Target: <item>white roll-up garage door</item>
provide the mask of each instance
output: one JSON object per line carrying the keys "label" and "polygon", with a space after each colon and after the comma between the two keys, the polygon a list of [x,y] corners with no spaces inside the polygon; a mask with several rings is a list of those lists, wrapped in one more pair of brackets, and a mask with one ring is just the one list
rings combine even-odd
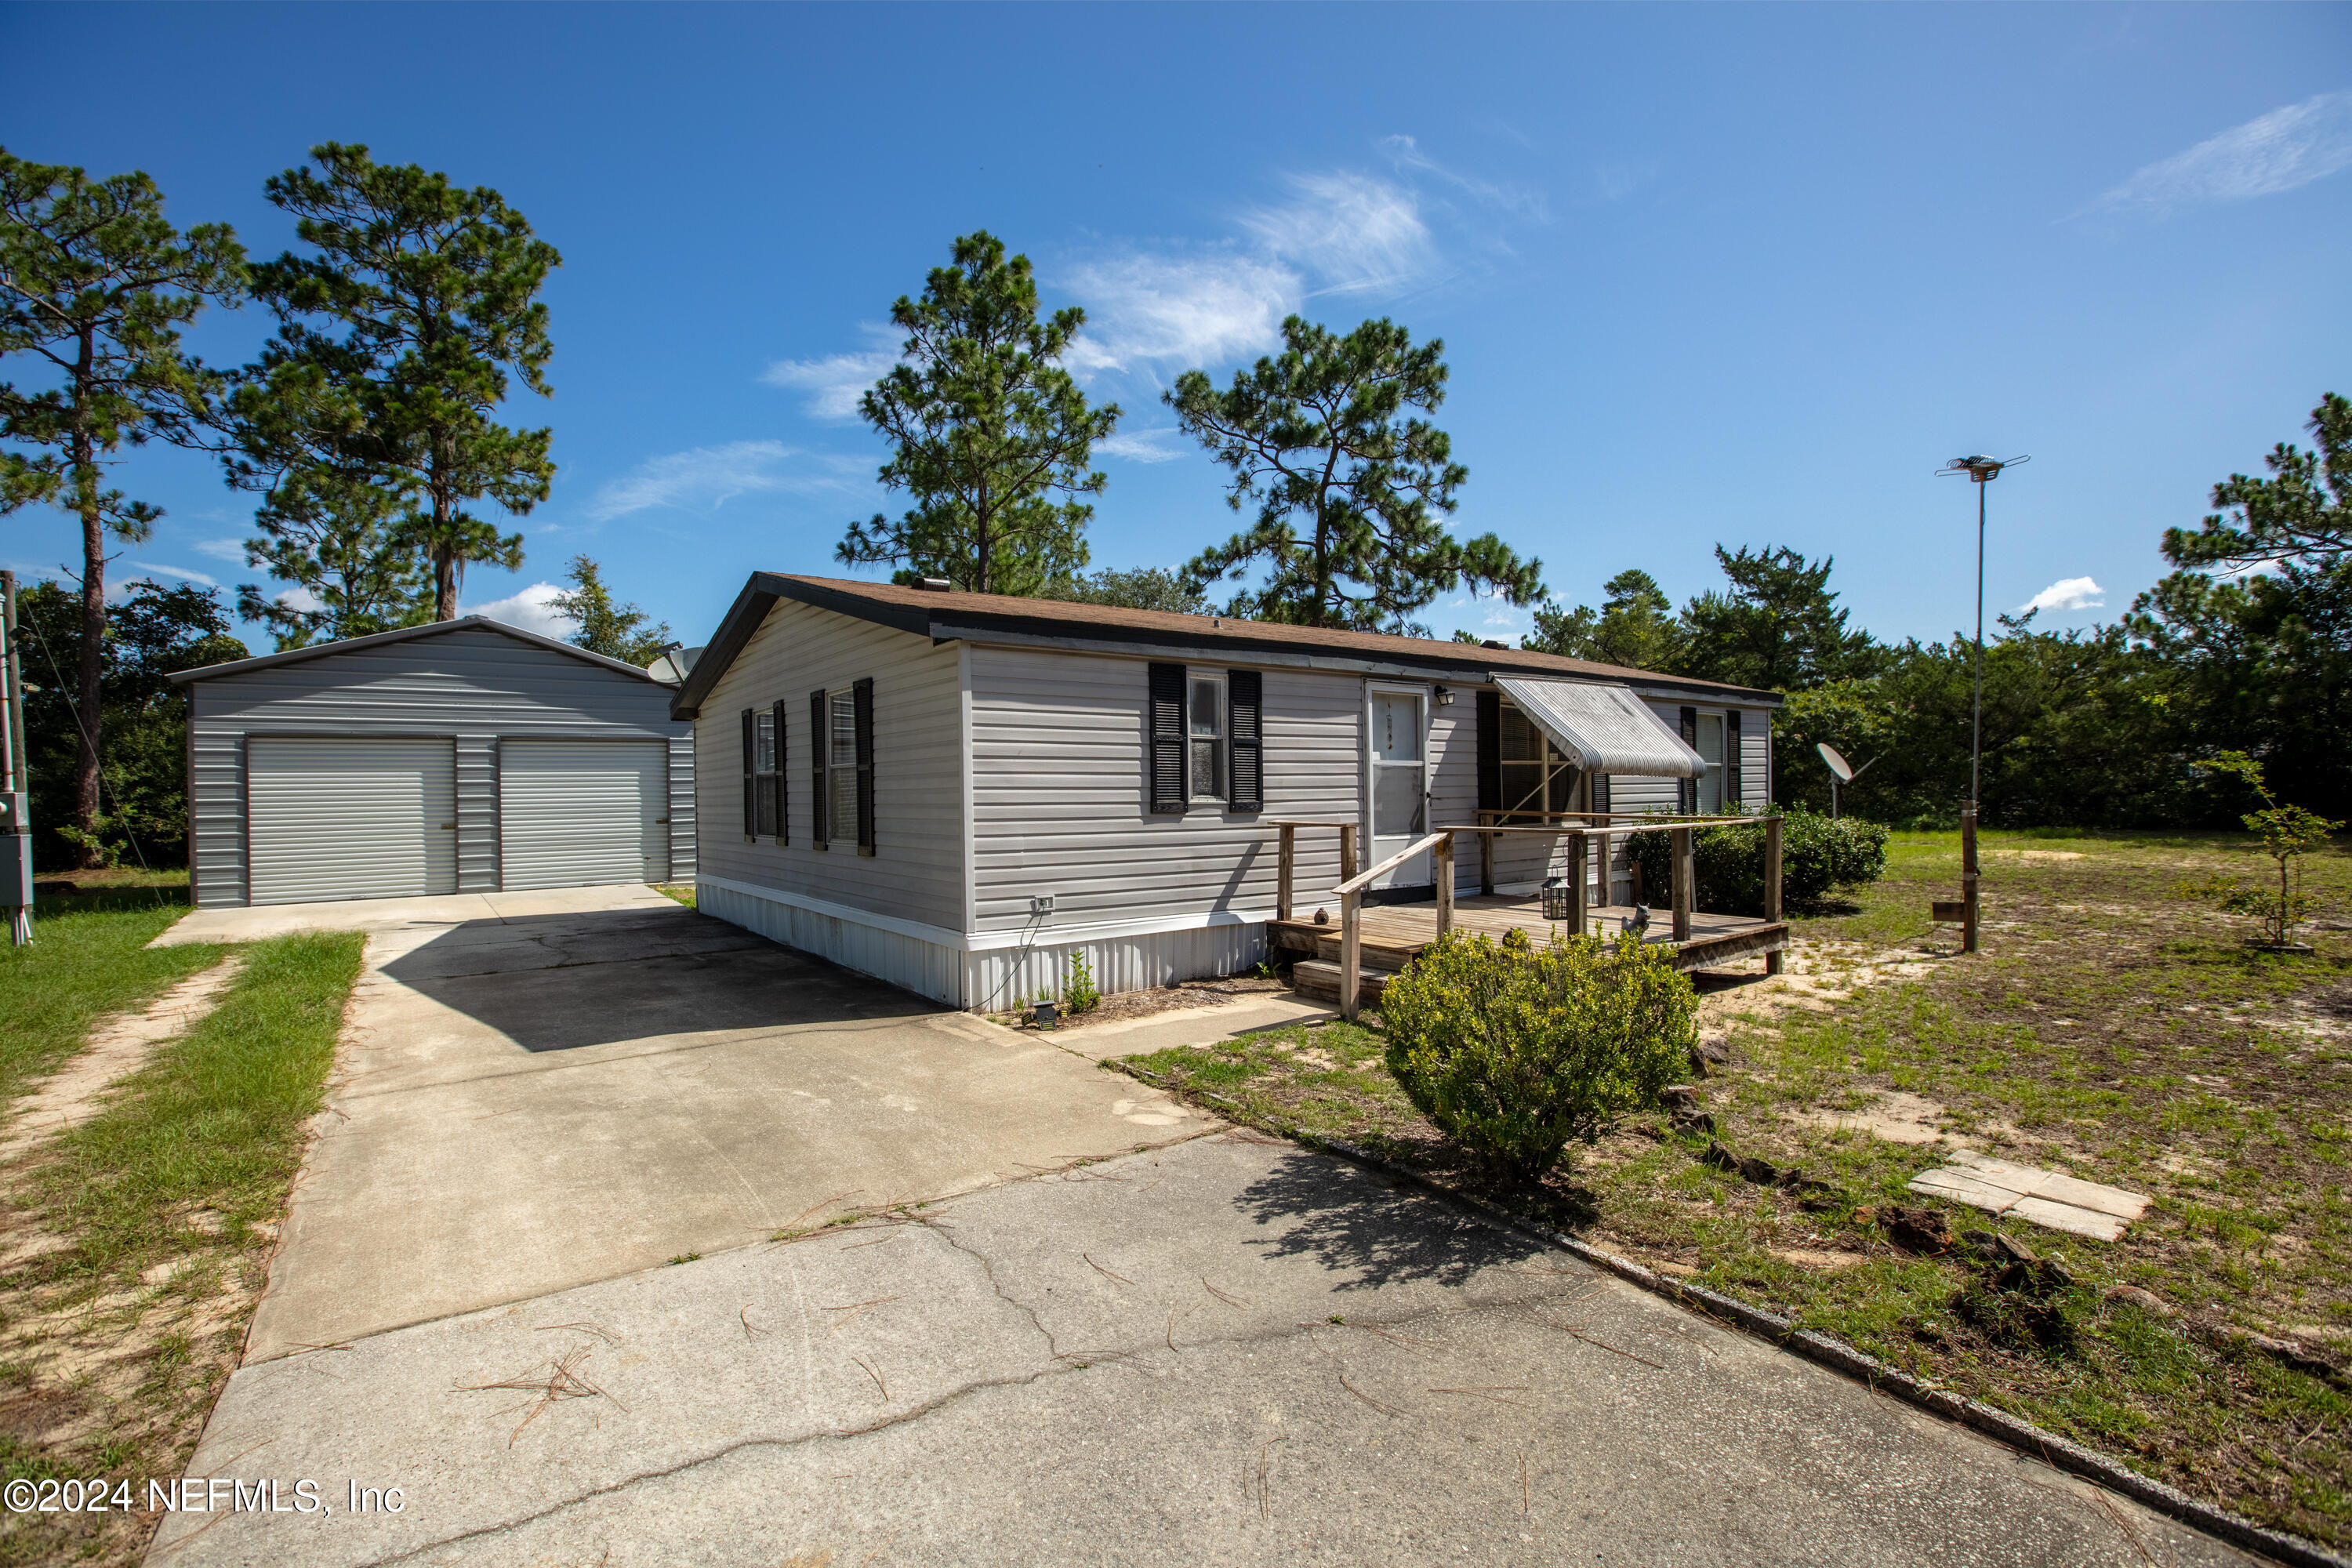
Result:
{"label": "white roll-up garage door", "polygon": [[543,740],[505,739],[499,746],[501,886],[508,890],[667,879],[668,872],[667,748],[662,741]]}
{"label": "white roll-up garage door", "polygon": [[457,867],[454,742],[426,738],[251,737],[247,742],[250,902],[257,904],[455,893]]}

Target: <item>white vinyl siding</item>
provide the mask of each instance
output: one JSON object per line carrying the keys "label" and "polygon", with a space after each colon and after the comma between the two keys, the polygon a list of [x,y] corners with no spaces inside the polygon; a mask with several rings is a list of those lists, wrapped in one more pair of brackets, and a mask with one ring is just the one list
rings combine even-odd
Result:
{"label": "white vinyl siding", "polygon": [[[1236,814],[1212,801],[1179,816],[1152,813],[1146,730],[1149,659],[974,646],[971,655],[975,931],[1016,931],[1029,923],[1031,898],[1050,893],[1056,903],[1038,939],[1044,947],[1063,929],[1126,921],[1265,919],[1276,903],[1277,833],[1270,824],[1284,817],[1361,821],[1364,682],[1360,675],[1274,668],[1263,675],[1264,805],[1262,813]],[[1314,910],[1339,879],[1338,832],[1321,827],[1298,831],[1297,888],[1305,913]]]}
{"label": "white vinyl siding", "polygon": [[659,741],[509,741],[499,747],[502,889],[520,889],[665,880],[669,876],[667,745]]}
{"label": "white vinyl siding", "polygon": [[[791,601],[777,603],[700,703],[696,733],[704,786],[701,810],[724,828],[703,837],[698,874],[834,906],[955,931],[963,923],[964,852],[960,656],[957,647]],[[875,680],[873,729],[876,853],[862,857],[856,845],[854,749],[828,779],[826,794],[841,826],[823,850],[812,842],[812,762],[832,754],[811,731],[810,693],[820,690],[851,700],[853,683],[866,677]],[[745,842],[739,829],[742,710],[765,710],[782,701],[791,843]],[[857,956],[845,951],[824,954],[855,967]]]}
{"label": "white vinyl siding", "polygon": [[247,741],[248,816],[251,837],[251,903],[263,904],[443,894],[458,890],[455,742],[444,738],[256,737]]}

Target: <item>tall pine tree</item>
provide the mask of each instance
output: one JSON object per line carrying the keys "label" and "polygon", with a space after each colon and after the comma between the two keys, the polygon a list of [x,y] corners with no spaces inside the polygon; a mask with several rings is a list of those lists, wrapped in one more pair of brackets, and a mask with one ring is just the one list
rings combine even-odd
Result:
{"label": "tall pine tree", "polygon": [[485,501],[520,517],[550,494],[551,430],[509,428],[494,419],[514,379],[544,396],[551,344],[540,289],[561,258],[494,189],[464,189],[416,165],[376,164],[365,146],[328,143],[311,149],[314,162],[269,180],[268,199],[294,216],[308,255],[290,252],[254,268],[254,294],[278,316],[280,328],[232,399],[237,449],[230,460],[230,481],[268,497],[256,519],[264,535],[247,547],[256,559],[329,576],[336,558],[361,563],[363,581],[396,582],[383,555],[405,552],[429,574],[432,619],[454,619],[467,564],[520,565],[522,541],[468,508]]}
{"label": "tall pine tree", "polygon": [[107,471],[124,449],[155,437],[189,439],[205,414],[210,376],[181,349],[180,331],[209,300],[237,299],[242,288],[245,257],[229,226],[204,224],[181,234],[163,217],[162,195],[148,175],[133,173],[94,181],[80,168],[35,164],[0,151],[0,357],[29,366],[50,384],[34,390],[0,383],[0,437],[12,445],[0,458],[0,512],[39,501],[54,505],[79,519],[82,548],[75,712],[79,720],[70,805],[81,865],[94,865],[100,816],[108,537],[133,542],[147,538],[162,510],[107,485]]}
{"label": "tall pine tree", "polygon": [[835,552],[845,563],[894,563],[900,581],[940,575],[973,591],[1032,595],[1088,563],[1084,531],[1107,476],[1090,468],[1092,446],[1110,436],[1122,411],[1114,405],[1094,409],[1060,362],[1086,317],[1074,306],[1043,319],[1030,262],[983,231],[955,239],[950,266],[931,270],[920,300],[900,297],[892,309],[892,322],[907,332],[901,360],[861,399],[860,413],[896,449],[878,475],[886,489],[906,491],[913,504],[901,517],[852,523]]}
{"label": "tall pine tree", "polygon": [[1182,426],[1233,472],[1228,505],[1257,504],[1255,525],[1198,555],[1185,570],[1197,587],[1262,563],[1268,574],[1262,587],[1235,595],[1229,614],[1315,626],[1423,632],[1412,614],[1465,581],[1521,605],[1541,597],[1540,562],[1522,561],[1492,532],[1465,541],[1449,534],[1439,514],[1451,514],[1468,470],[1452,458],[1448,437],[1422,416],[1442,404],[1447,374],[1440,340],[1415,347],[1406,330],[1386,320],[1367,321],[1343,337],[1293,315],[1283,323],[1284,352],[1235,374],[1231,389],[1220,393],[1202,371],[1186,372],[1165,395]]}

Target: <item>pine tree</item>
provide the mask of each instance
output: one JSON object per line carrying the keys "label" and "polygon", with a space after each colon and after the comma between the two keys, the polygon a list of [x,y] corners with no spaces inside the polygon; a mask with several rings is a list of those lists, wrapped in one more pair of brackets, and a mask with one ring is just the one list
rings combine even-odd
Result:
{"label": "pine tree", "polygon": [[80,865],[93,866],[100,816],[107,540],[143,541],[163,511],[107,486],[107,473],[123,449],[155,438],[194,440],[214,378],[181,349],[180,331],[209,300],[236,299],[244,282],[244,254],[228,226],[201,225],[181,234],[163,217],[162,195],[149,177],[138,172],[94,181],[80,168],[34,164],[0,150],[0,356],[30,363],[55,384],[37,391],[0,383],[0,437],[16,448],[0,454],[0,512],[38,501],[55,505],[79,520],[83,542],[76,710],[80,719],[70,803]]}
{"label": "pine tree", "polygon": [[[510,376],[545,396],[551,344],[539,289],[561,258],[494,189],[455,187],[444,174],[373,162],[366,146],[327,143],[311,149],[318,167],[299,166],[268,181],[268,199],[297,218],[297,234],[313,254],[289,253],[254,268],[254,294],[278,317],[279,331],[245,374],[232,404],[237,450],[230,460],[230,481],[271,498],[256,518],[265,536],[248,547],[257,558],[277,559],[272,542],[294,546],[286,564],[298,567],[306,543],[364,564],[363,578],[388,582],[396,575],[378,557],[388,551],[409,552],[431,575],[432,619],[454,619],[467,564],[520,565],[522,539],[467,509],[483,500],[522,516],[551,493],[550,429],[510,429],[490,417],[509,394]],[[385,504],[362,501],[354,490],[374,490]],[[387,516],[381,542],[370,531]]]}
{"label": "pine tree", "polygon": [[1613,576],[1602,586],[1606,596],[1600,610],[1581,605],[1570,612],[1548,603],[1534,610],[1535,631],[1520,640],[1524,648],[1618,666],[1661,672],[1672,670],[1678,660],[1683,637],[1668,598],[1649,573],[1630,568]]}
{"label": "pine tree", "polygon": [[1466,541],[1454,539],[1437,515],[1453,513],[1467,469],[1452,459],[1448,437],[1421,416],[1442,404],[1447,374],[1441,340],[1416,347],[1404,329],[1384,319],[1364,323],[1344,337],[1293,315],[1283,323],[1284,352],[1236,374],[1229,391],[1218,392],[1204,372],[1188,371],[1164,396],[1181,426],[1234,473],[1227,499],[1234,510],[1256,502],[1255,524],[1193,558],[1185,570],[1196,586],[1265,566],[1264,585],[1236,594],[1228,610],[1234,616],[1313,626],[1425,633],[1412,614],[1465,581],[1522,605],[1541,597],[1540,562],[1523,562],[1492,532]]}
{"label": "pine tree", "polygon": [[617,605],[602,578],[600,564],[583,553],[572,558],[567,575],[573,590],[557,595],[550,605],[556,612],[574,621],[578,628],[569,640],[586,650],[639,666],[648,664],[675,640],[667,623],[654,623],[635,604]]}
{"label": "pine tree", "polygon": [[1115,404],[1094,409],[1060,362],[1086,317],[1069,307],[1040,321],[1038,293],[1026,256],[1006,258],[1003,242],[982,231],[954,240],[951,265],[930,271],[920,300],[901,297],[892,308],[892,322],[908,333],[900,360],[861,400],[859,412],[896,449],[878,475],[886,489],[907,491],[914,505],[898,519],[853,522],[835,552],[845,563],[896,563],[900,582],[939,575],[974,591],[1032,595],[1088,563],[1084,531],[1107,477],[1090,468],[1092,446],[1110,437],[1121,412]]}

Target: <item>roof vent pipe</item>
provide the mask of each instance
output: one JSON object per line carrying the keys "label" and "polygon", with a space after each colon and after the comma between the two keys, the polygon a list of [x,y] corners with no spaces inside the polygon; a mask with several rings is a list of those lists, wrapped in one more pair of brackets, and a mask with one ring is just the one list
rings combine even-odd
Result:
{"label": "roof vent pipe", "polygon": [[922,577],[917,581],[916,586],[927,591],[940,592],[953,591],[954,585],[950,580],[941,577]]}

